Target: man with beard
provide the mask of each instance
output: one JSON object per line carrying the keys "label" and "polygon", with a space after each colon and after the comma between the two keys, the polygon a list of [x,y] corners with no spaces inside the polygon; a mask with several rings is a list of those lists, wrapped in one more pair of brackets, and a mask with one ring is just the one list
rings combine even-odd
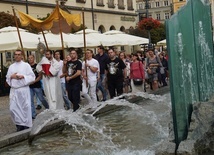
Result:
{"label": "man with beard", "polygon": [[63,100],[61,87],[60,78],[58,77],[58,73],[60,70],[60,66],[59,62],[55,59],[54,60],[52,51],[48,50],[46,51],[45,52],[45,57],[43,57],[41,61],[38,64],[36,68],[38,72],[42,72],[43,76],[44,92],[49,104],[49,109],[53,110],[58,109],[64,109],[63,104],[64,103]]}
{"label": "man with beard", "polygon": [[107,78],[108,88],[110,96],[111,99],[117,95],[118,96],[122,94],[123,92],[123,83],[124,79],[126,76],[126,66],[124,62],[116,56],[116,54],[114,50],[113,49],[109,49],[108,51],[109,59],[108,59],[106,64]]}
{"label": "man with beard", "polygon": [[63,68],[63,73],[66,73],[66,84],[68,95],[69,100],[72,102],[73,106],[73,111],[75,111],[79,108],[80,98],[80,94],[82,83],[81,76],[82,68],[82,64],[78,59],[77,52],[75,50],[71,50],[70,54],[71,58],[71,61],[66,62],[65,60]]}

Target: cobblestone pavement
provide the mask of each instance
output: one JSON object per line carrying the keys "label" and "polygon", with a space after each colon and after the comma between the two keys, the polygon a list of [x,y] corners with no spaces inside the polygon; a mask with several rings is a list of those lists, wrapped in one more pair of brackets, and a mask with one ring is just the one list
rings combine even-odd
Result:
{"label": "cobblestone pavement", "polygon": [[[0,137],[2,137],[8,134],[10,134],[16,132],[16,127],[11,118],[9,108],[9,96],[3,96],[1,97],[0,98]],[[38,111],[37,109],[37,111],[38,113],[42,111],[45,108],[43,107],[44,108]]]}
{"label": "cobblestone pavement", "polygon": [[4,97],[0,97],[0,137],[2,137],[8,134],[10,134],[16,132],[16,128],[14,124],[11,119],[10,115],[9,106],[9,96],[2,96]]}

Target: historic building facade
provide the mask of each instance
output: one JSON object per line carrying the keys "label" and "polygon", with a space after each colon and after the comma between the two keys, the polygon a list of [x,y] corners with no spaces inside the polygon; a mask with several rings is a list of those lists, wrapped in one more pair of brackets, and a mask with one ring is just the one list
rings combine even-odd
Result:
{"label": "historic building facade", "polygon": [[[91,29],[98,30],[104,32],[110,30],[118,30],[125,31],[125,29],[129,29],[131,27],[135,27],[137,22],[136,5],[136,0],[58,0],[60,5],[70,12],[73,13],[81,13],[84,7],[85,17],[85,23],[86,27]],[[0,0],[0,11],[8,12],[12,14],[12,4],[17,10],[25,12],[32,16],[36,18],[41,18],[45,17],[52,11],[56,4],[56,0]]]}
{"label": "historic building facade", "polygon": [[136,0],[137,6],[137,11],[139,14],[139,20],[146,17],[146,16],[149,17],[156,19],[163,23],[165,20],[170,18],[172,13],[172,0]]}

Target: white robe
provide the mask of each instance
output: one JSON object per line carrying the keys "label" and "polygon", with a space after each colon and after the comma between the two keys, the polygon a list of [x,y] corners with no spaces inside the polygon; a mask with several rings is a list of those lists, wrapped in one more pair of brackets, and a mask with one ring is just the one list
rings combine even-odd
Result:
{"label": "white robe", "polygon": [[41,61],[38,63],[36,68],[38,72],[41,72],[42,70],[42,64],[51,64],[49,71],[54,76],[48,77],[43,75],[43,79],[44,91],[49,104],[49,109],[53,109],[51,110],[58,109],[63,109],[64,107],[64,101],[63,99],[61,85],[60,78],[57,76],[60,69],[60,63],[56,60],[54,58],[50,61],[45,57],[43,57]]}
{"label": "white robe", "polygon": [[[28,127],[32,127],[32,121],[31,102],[30,91],[29,84],[35,80],[35,75],[32,70],[29,64],[22,61],[20,62],[16,62],[11,65],[8,70],[6,77],[6,81],[11,88],[10,91],[9,100],[10,98],[10,111],[13,122],[17,125],[27,126]],[[11,79],[11,75],[15,73],[17,73],[17,75],[23,75],[24,77],[23,79],[19,80],[15,79]]]}

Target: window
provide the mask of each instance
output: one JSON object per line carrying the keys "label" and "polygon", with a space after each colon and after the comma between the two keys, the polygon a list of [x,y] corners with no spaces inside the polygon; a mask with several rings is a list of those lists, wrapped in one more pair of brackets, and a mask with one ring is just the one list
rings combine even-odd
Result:
{"label": "window", "polygon": [[169,19],[170,15],[170,13],[165,13],[165,19]]}
{"label": "window", "polygon": [[146,8],[150,9],[151,8],[151,4],[149,3],[147,4],[145,4],[145,9],[148,9]]}
{"label": "window", "polygon": [[108,8],[115,8],[114,1],[115,0],[108,0]]}
{"label": "window", "polygon": [[159,2],[156,2],[156,7],[159,7],[160,6]]}
{"label": "window", "polygon": [[151,6],[151,3],[148,3],[148,7],[150,10]]}
{"label": "window", "polygon": [[134,10],[133,5],[133,1],[131,0],[127,0],[127,4],[128,8],[126,9],[130,10]]}
{"label": "window", "polygon": [[160,13],[156,14],[156,19],[159,20],[160,20],[160,14],[158,14]]}
{"label": "window", "polygon": [[118,0],[118,9],[125,9],[124,2],[124,0]]}
{"label": "window", "polygon": [[139,9],[143,9],[143,4],[141,2],[139,5]]}
{"label": "window", "polygon": [[103,0],[97,0],[97,6],[104,6]]}
{"label": "window", "polygon": [[164,1],[164,6],[168,6],[168,1]]}
{"label": "window", "polygon": [[76,0],[77,3],[86,3],[86,0]]}
{"label": "window", "polygon": [[152,14],[150,14],[149,13],[148,18],[152,18]]}

